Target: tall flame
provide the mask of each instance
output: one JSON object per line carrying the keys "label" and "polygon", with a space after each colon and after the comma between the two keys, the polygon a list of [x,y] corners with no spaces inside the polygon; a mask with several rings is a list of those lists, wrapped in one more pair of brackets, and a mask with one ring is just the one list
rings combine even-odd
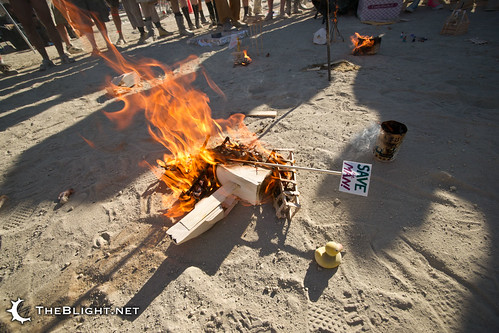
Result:
{"label": "tall flame", "polygon": [[[68,22],[71,26],[80,36],[87,32],[93,33],[92,26],[89,27],[86,22],[89,16],[97,25],[101,25],[105,26],[105,23],[100,20],[98,16],[94,13],[89,11],[85,11],[80,8],[74,4],[70,1],[66,0],[52,0],[54,5],[64,17]],[[108,46],[112,45],[107,36],[105,38]]]}
{"label": "tall flame", "polygon": [[[191,192],[194,184],[210,167],[220,162],[220,157],[207,147],[209,141],[220,141],[227,135],[239,139],[254,138],[253,134],[247,129],[243,122],[244,116],[240,114],[232,116],[225,120],[212,118],[208,95],[192,87],[196,76],[196,71],[186,72],[185,68],[194,67],[198,60],[196,56],[191,56],[177,65],[179,70],[173,71],[166,66],[152,60],[140,64],[132,65],[126,62],[120,65],[125,71],[132,67],[140,74],[143,80],[151,85],[150,89],[140,91],[117,97],[124,102],[124,108],[119,111],[105,114],[109,119],[116,123],[119,130],[131,124],[136,114],[143,111],[148,123],[148,130],[153,139],[165,147],[165,152],[162,159],[157,161],[158,166],[153,168],[157,176],[172,190],[175,197],[182,199],[185,193]],[[196,201],[186,198],[183,202],[169,210],[167,215],[171,217],[179,216],[192,209]],[[163,78],[157,78],[157,68],[161,69],[164,74]],[[221,91],[212,81],[209,82],[215,91]]]}
{"label": "tall flame", "polygon": [[[120,111],[103,113],[116,124],[118,129],[123,129],[133,123],[136,114],[143,112],[148,122],[148,133],[166,149],[162,159],[157,161],[157,166],[149,165],[158,178],[172,190],[172,196],[164,197],[169,206],[177,199],[180,199],[165,214],[170,217],[178,217],[191,210],[197,201],[187,194],[197,190],[193,186],[200,182],[208,182],[216,177],[205,177],[207,173],[214,174],[216,164],[224,161],[224,156],[215,152],[215,150],[207,148],[209,141],[221,141],[227,136],[239,141],[252,140],[253,145],[260,145],[243,123],[244,115],[236,114],[226,119],[213,119],[209,105],[209,97],[204,93],[194,88],[193,83],[196,78],[196,72],[200,69],[197,56],[190,56],[183,61],[175,64],[171,68],[153,59],[143,59],[133,63],[125,58],[108,42],[112,52],[110,56],[101,55],[118,74],[134,72],[140,77],[141,87],[134,87],[126,94],[122,94],[115,97],[124,102],[124,106]],[[201,70],[210,87],[219,94],[223,95],[222,90],[206,75],[205,70]],[[64,1],[72,18],[81,15],[78,8],[65,1]],[[205,184],[207,188],[212,188],[217,184]]]}

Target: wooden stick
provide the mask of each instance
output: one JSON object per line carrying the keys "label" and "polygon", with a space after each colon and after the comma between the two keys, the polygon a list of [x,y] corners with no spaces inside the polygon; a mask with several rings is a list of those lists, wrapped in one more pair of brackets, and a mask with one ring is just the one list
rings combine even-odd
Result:
{"label": "wooden stick", "polygon": [[249,161],[237,159],[229,159],[229,161],[247,163],[258,165],[266,166],[275,167],[286,169],[293,169],[309,171],[318,172],[336,175],[342,175],[342,171],[337,171],[322,169],[313,168],[297,166],[293,165],[278,164],[262,162],[253,161]]}

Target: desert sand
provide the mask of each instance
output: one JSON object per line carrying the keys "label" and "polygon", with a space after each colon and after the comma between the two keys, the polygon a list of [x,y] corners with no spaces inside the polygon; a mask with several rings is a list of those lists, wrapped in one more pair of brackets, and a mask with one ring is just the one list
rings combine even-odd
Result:
{"label": "desert sand", "polygon": [[[400,21],[385,25],[362,24],[354,15],[339,16],[338,29],[345,40],[331,43],[331,61],[345,60],[357,66],[332,70],[330,82],[326,70],[305,70],[327,61],[326,46],[313,44],[313,34],[323,26],[312,10],[282,20],[263,22],[260,55],[252,48],[249,37],[240,40],[254,61],[248,66],[233,66],[232,51],[228,46],[197,46],[176,35],[137,47],[138,33],[132,30],[126,16],[122,16],[127,45],[119,49],[125,58],[138,62],[146,57],[172,67],[192,54],[225,96],[213,91],[200,71],[192,86],[209,96],[212,119],[227,119],[232,113],[277,110],[276,118],[245,117],[244,122],[267,148],[293,148],[297,165],[340,171],[344,160],[373,164],[368,197],[339,192],[339,176],[297,170],[301,207],[290,222],[277,218],[271,204],[256,206],[238,204],[229,215],[204,234],[181,245],[174,245],[165,233],[173,222],[165,216],[160,194],[149,190],[157,178],[143,162],[155,165],[166,149],[150,137],[143,113],[138,113],[128,127],[120,130],[103,112],[120,112],[125,103],[107,94],[108,81],[119,74],[103,58],[92,58],[83,38],[74,42],[87,50],[71,65],[59,65],[45,72],[38,72],[40,57],[29,50],[1,55],[20,74],[0,78],[0,195],[8,196],[0,211],[0,331],[5,332],[424,332],[490,332],[499,331],[499,292],[497,252],[499,241],[499,182],[495,171],[499,170],[499,13],[479,6],[471,13],[468,33],[454,37],[439,34],[451,8],[448,3],[443,10],[432,10],[422,5],[415,13],[400,13]],[[372,146],[381,122],[395,119],[409,128],[395,161],[382,163],[373,157]],[[343,263],[336,269],[322,269],[314,260],[314,250],[332,240],[344,245]],[[349,39],[355,32],[372,36],[383,35],[378,54],[354,57]],[[47,314],[41,309],[58,307],[129,308],[131,315]],[[14,321],[9,310],[17,299],[23,300],[17,311],[27,322]],[[72,187],[74,193],[65,205],[58,204],[58,194]],[[162,19],[164,28],[177,32],[172,14]],[[427,38],[424,42],[401,41],[401,33]],[[118,39],[113,24],[107,23],[112,41]],[[55,47],[48,47],[51,57],[56,59]],[[481,45],[471,42],[473,38],[488,42]],[[206,26],[195,35],[209,32]]]}

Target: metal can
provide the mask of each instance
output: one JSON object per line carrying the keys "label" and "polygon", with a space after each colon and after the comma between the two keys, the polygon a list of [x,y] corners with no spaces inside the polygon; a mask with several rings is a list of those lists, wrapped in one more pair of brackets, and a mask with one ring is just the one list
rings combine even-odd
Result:
{"label": "metal can", "polygon": [[394,160],[398,152],[400,146],[402,142],[407,131],[407,127],[402,123],[393,120],[389,120],[381,123],[381,128],[373,151],[374,155],[378,160],[387,162]]}

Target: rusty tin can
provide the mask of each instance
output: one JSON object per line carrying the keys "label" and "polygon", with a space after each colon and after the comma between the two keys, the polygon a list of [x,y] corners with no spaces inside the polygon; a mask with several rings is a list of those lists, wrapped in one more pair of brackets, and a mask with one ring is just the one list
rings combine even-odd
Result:
{"label": "rusty tin can", "polygon": [[398,152],[400,146],[402,142],[407,131],[407,127],[403,124],[394,120],[384,121],[386,122],[381,123],[381,128],[373,151],[374,155],[378,160],[387,162],[394,160]]}

